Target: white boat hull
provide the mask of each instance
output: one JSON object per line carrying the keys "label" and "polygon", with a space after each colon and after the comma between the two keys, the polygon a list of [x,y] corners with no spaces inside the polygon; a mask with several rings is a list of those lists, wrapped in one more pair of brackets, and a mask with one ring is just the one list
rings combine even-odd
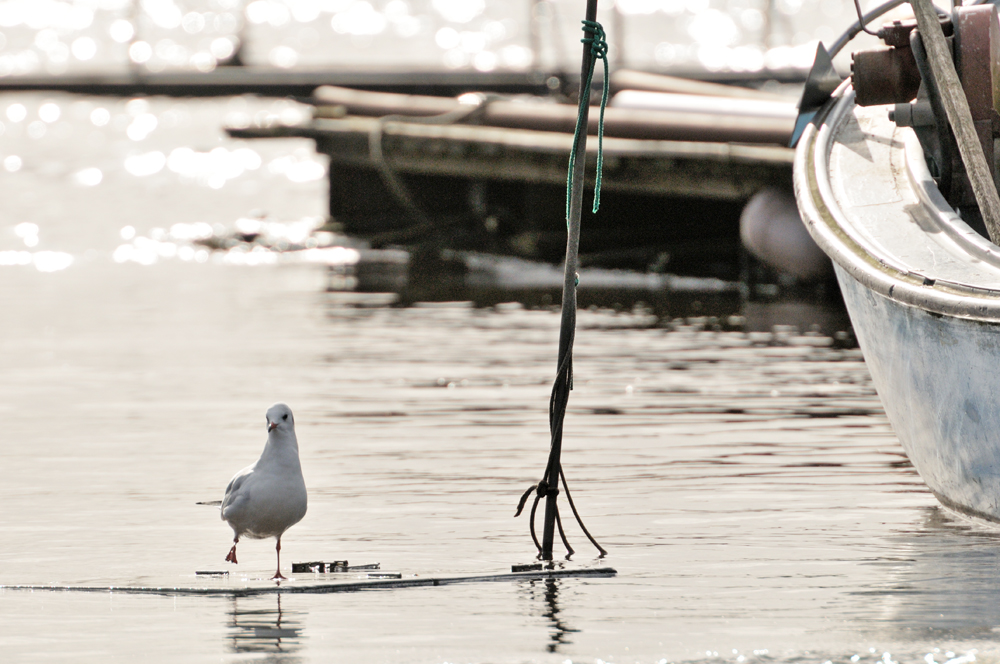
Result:
{"label": "white boat hull", "polygon": [[837,265],[836,272],[848,311],[872,378],[889,419],[911,463],[941,503],[957,511],[994,521],[1000,520],[1000,372],[990,369],[1000,366],[1000,326],[951,316],[936,315],[873,292]]}
{"label": "white boat hull", "polygon": [[854,330],[889,419],[911,463],[944,506],[971,515],[1000,523],[1000,248],[971,230],[942,198],[926,169],[919,146],[909,129],[899,128],[889,121],[884,107],[859,108],[854,105],[852,91],[845,85],[818,125],[806,129],[797,151],[794,177],[799,208],[810,234],[833,261]]}

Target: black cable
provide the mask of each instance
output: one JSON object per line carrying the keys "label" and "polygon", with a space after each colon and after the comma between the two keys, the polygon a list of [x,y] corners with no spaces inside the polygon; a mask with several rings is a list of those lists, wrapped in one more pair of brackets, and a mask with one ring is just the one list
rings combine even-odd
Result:
{"label": "black cable", "polygon": [[560,475],[564,489],[566,493],[567,500],[578,523],[584,533],[593,545],[597,548],[600,553],[599,557],[603,558],[607,555],[607,551],[599,544],[589,532],[578,513],[570,493],[562,468],[560,468]]}
{"label": "black cable", "polygon": [[528,496],[537,489],[537,485],[533,485],[525,491],[520,500],[515,514],[515,518],[521,514],[526,503]]}
{"label": "black cable", "polygon": [[[543,480],[537,484],[530,487],[523,493],[519,501],[515,516],[520,516],[531,492],[536,493],[529,516],[529,527],[533,542],[541,555],[542,547],[538,542],[534,520],[540,498],[559,493],[558,484],[560,480],[566,493],[566,497],[575,518],[583,533],[599,552],[602,559],[608,552],[599,544],[586,527],[576,507],[569,490],[565,475],[560,463],[558,468],[554,468],[554,460],[551,454]],[[549,413],[553,439],[562,434],[562,426],[572,380],[572,357],[570,352],[563,357],[550,398]],[[555,518],[560,536],[569,556],[575,553],[565,534],[559,513],[556,508]],[[549,480],[554,476],[555,484],[550,487]]]}
{"label": "black cable", "polygon": [[864,25],[881,16],[889,11],[906,2],[908,0],[889,0],[889,1],[877,7],[863,16],[849,27],[833,44],[828,50],[831,59],[837,55],[843,47],[857,36],[862,30]]}
{"label": "black cable", "polygon": [[865,21],[861,9],[859,0],[854,0],[856,11],[858,18],[858,24],[863,31],[868,34],[876,37],[879,35],[877,33],[872,31],[868,28],[866,26],[867,21]]}
{"label": "black cable", "polygon": [[540,502],[541,496],[536,494],[529,516],[529,526],[530,532],[534,545],[535,545],[539,555],[541,555],[542,547],[537,538],[534,522],[535,522],[535,516],[538,504]]}
{"label": "black cable", "polygon": [[562,541],[567,551],[566,559],[569,559],[575,552],[573,548],[570,545],[563,529],[559,512],[557,507],[555,515],[556,524]]}
{"label": "black cable", "polygon": [[[848,43],[864,30],[864,26],[868,24],[875,19],[904,3],[908,2],[908,0],[890,0],[865,14],[837,39],[828,50],[831,59],[835,57],[844,47]],[[948,13],[939,8],[935,7],[939,15],[947,17]]]}
{"label": "black cable", "polygon": [[369,157],[389,191],[400,205],[416,223],[415,228],[422,230],[433,229],[435,225],[419,206],[405,184],[398,178],[385,158],[382,145],[382,140],[386,123],[391,122],[402,122],[414,124],[443,125],[454,124],[472,119],[485,112],[486,107],[493,101],[501,97],[494,95],[482,95],[479,104],[458,108],[435,116],[410,116],[395,114],[379,117],[369,132]]}

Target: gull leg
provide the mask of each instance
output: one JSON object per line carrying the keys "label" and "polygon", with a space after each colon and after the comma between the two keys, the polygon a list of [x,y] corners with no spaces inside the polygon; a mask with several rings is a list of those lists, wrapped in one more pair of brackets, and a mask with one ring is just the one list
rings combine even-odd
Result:
{"label": "gull leg", "polygon": [[236,549],[236,545],[239,540],[238,534],[234,539],[234,543],[230,551],[224,560],[237,564]]}
{"label": "gull leg", "polygon": [[286,577],[283,576],[280,571],[280,552],[281,548],[280,543],[280,535],[277,539],[276,549],[277,561],[277,569],[275,575],[270,580],[286,580]]}

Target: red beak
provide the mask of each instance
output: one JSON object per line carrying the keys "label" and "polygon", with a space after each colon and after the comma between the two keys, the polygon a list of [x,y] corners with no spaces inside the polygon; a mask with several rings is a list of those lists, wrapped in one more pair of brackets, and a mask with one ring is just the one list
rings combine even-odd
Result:
{"label": "red beak", "polygon": [[269,422],[268,427],[268,432],[272,431],[278,426],[278,422]]}

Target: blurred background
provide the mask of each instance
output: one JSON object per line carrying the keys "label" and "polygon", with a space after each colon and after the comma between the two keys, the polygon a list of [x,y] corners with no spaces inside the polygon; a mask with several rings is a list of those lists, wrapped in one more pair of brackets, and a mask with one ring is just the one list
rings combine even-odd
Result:
{"label": "blurred background", "polygon": [[[372,202],[399,197],[379,184],[375,166],[328,172],[342,151],[339,144],[315,144],[314,102],[307,91],[328,79],[370,87],[388,81],[409,92],[451,95],[462,90],[514,89],[534,92],[536,101],[572,101],[578,75],[583,3],[566,0],[485,1],[481,0],[84,0],[4,0],[0,5],[0,189],[8,194],[0,215],[0,265],[31,264],[53,270],[110,253],[116,261],[203,260],[222,244],[208,240],[240,233],[255,239],[264,220],[272,241],[304,247],[305,238],[320,227],[369,240],[379,229],[406,230],[409,217],[406,204],[367,218],[334,201],[337,181],[368,209]],[[612,74],[629,70],[719,82],[748,95],[761,93],[787,124],[819,41],[832,42],[856,17],[853,4],[845,0],[610,0],[599,4],[599,18],[607,30]],[[601,237],[585,239],[581,251],[598,266],[746,280],[751,271],[739,240],[741,214],[750,197],[771,183],[787,192],[767,212],[795,217],[790,194],[790,154],[770,149],[743,158],[743,172],[730,161],[715,168],[712,154],[676,163],[677,150],[658,153],[651,168],[677,168],[648,187],[649,172],[634,174],[627,163],[617,183],[627,191],[618,200],[614,176],[606,178],[607,202],[595,221]],[[547,181],[513,192],[495,184],[510,175],[432,180],[404,172],[411,189],[463,207],[457,229],[443,232],[472,239],[438,244],[557,263],[561,258],[559,156]],[[235,87],[203,91],[199,100],[157,85],[170,78],[203,75],[240,81]],[[37,185],[40,181],[59,188],[59,197],[77,212],[72,220]],[[691,173],[712,167],[723,185],[691,186]],[[606,242],[627,219],[645,225],[620,242]],[[733,137],[692,137],[681,132],[671,139],[715,141],[717,155]],[[509,200],[529,201],[537,189],[546,204],[510,209]],[[264,133],[226,135],[226,129],[268,128]],[[728,119],[743,112],[730,102],[719,112]],[[421,81],[462,81],[436,90]],[[850,56],[846,49],[835,62],[846,73]],[[279,87],[297,76],[306,82],[297,89]],[[765,139],[772,145],[787,142],[787,132]],[[690,119],[702,111],[681,107]],[[544,220],[530,219],[532,206]],[[622,155],[641,154],[632,145]],[[766,168],[750,178],[755,164]],[[274,140],[242,140],[263,135]]]}
{"label": "blurred background", "polygon": [[[276,0],[85,0],[5,0],[0,6],[0,76],[139,69],[152,72],[181,69],[207,72],[237,55],[243,64],[287,69],[348,67],[495,70],[553,70],[577,68],[581,3],[568,0]],[[852,3],[845,0],[609,0],[600,4],[599,17],[610,35],[610,58],[613,66],[677,73],[760,76],[761,72],[810,67],[817,41],[833,41],[856,16]]]}

